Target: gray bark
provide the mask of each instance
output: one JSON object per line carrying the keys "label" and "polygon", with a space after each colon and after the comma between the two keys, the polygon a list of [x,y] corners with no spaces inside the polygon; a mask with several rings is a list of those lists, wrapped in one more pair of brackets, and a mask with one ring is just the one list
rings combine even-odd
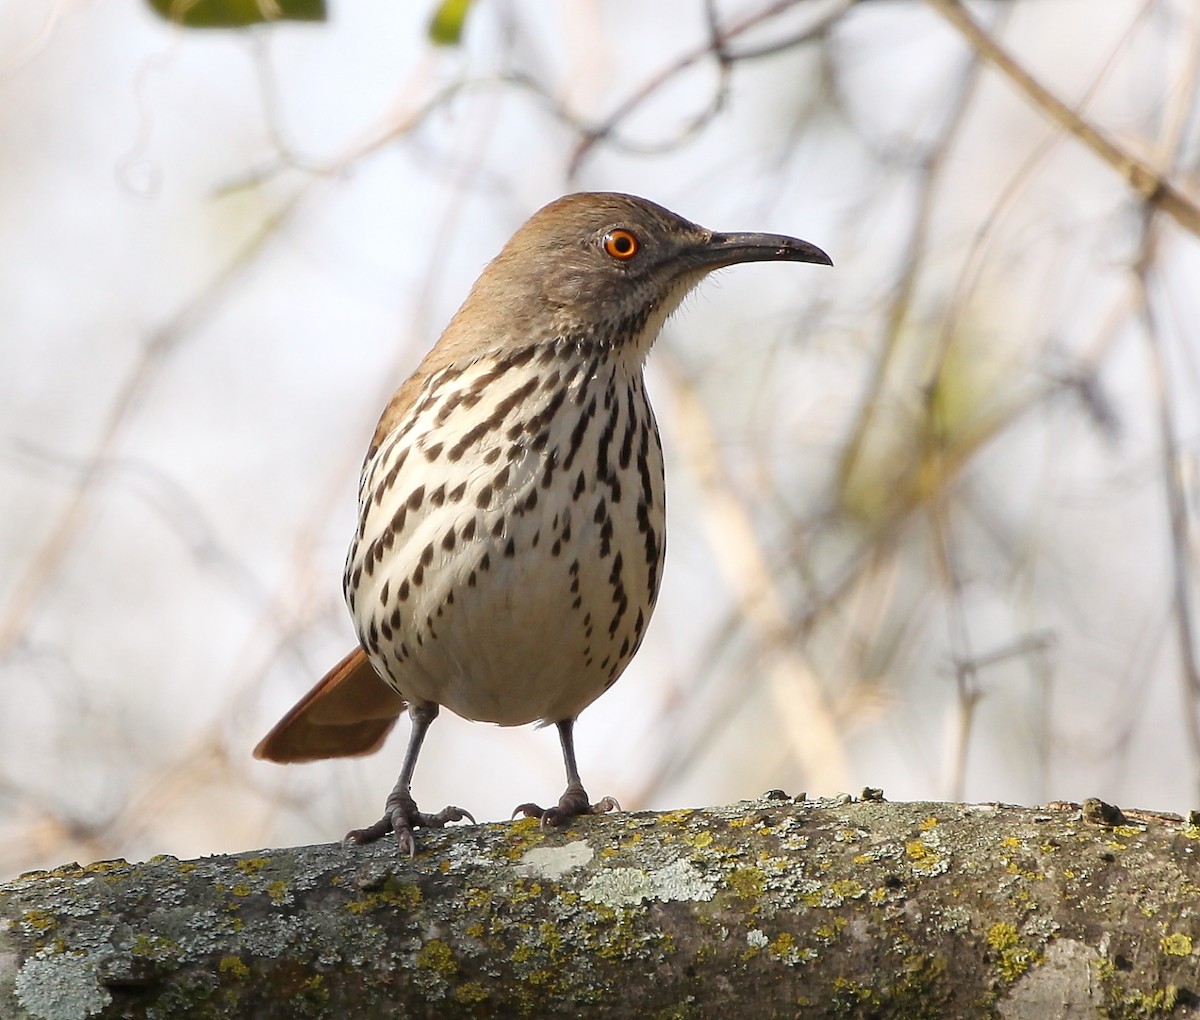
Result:
{"label": "gray bark", "polygon": [[804,801],[767,798],[709,810],[616,814],[579,820],[562,830],[544,831],[532,820],[420,832],[416,859],[401,858],[387,841],[364,849],[327,845],[184,861],[163,857],[139,864],[116,861],[32,873],[0,887],[0,1017],[57,1020],[120,1017],[697,1017],[1200,1017],[1200,828],[1166,816],[1136,820],[1076,809],[838,800]]}

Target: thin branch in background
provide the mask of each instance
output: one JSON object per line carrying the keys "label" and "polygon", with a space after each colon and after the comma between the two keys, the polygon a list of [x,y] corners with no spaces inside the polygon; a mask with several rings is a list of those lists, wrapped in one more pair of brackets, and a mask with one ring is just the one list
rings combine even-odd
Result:
{"label": "thin branch in background", "polygon": [[821,789],[842,789],[851,774],[842,738],[820,684],[794,641],[787,605],[748,512],[726,474],[708,413],[688,379],[666,359],[660,359],[671,387],[679,435],[686,438],[680,452],[696,480],[703,499],[700,511],[709,533],[711,549],[734,594],[739,613],[758,648],[771,652],[766,669],[771,698],[781,716],[783,733],[791,743],[793,755],[812,784]]}
{"label": "thin branch in background", "polygon": [[843,493],[863,456],[881,407],[881,401],[891,369],[900,349],[904,328],[910,320],[918,280],[928,254],[929,227],[941,180],[953,142],[964,125],[979,80],[980,62],[971,59],[962,69],[956,86],[946,90],[954,97],[937,138],[929,147],[921,166],[920,180],[901,259],[901,271],[892,291],[884,322],[884,331],[879,348],[872,362],[870,376],[860,401],[853,428],[839,455],[837,491]]}
{"label": "thin branch in background", "polygon": [[971,647],[970,632],[963,600],[963,579],[948,513],[947,496],[932,502],[928,510],[934,556],[946,594],[944,602],[949,643],[957,694],[957,710],[951,734],[950,756],[947,768],[948,800],[961,801],[964,795],[968,752],[977,704],[982,696],[978,681],[978,670]]}
{"label": "thin branch in background", "polygon": [[22,44],[0,64],[0,82],[13,78],[31,60],[42,52],[52,37],[64,13],[70,5],[69,0],[54,0],[46,9],[44,19],[36,32]]}
{"label": "thin branch in background", "polygon": [[1190,745],[1195,788],[1200,795],[1200,665],[1198,661],[1192,588],[1189,524],[1186,496],[1183,483],[1174,407],[1162,339],[1148,281],[1153,246],[1148,228],[1146,258],[1140,260],[1136,270],[1141,298],[1142,335],[1155,389],[1159,439],[1162,461],[1162,479],[1172,550],[1171,565],[1175,631],[1179,661],[1184,730]]}
{"label": "thin branch in background", "polygon": [[13,587],[13,591],[0,617],[0,660],[4,659],[21,639],[27,625],[46,592],[57,581],[65,561],[72,554],[83,525],[91,511],[96,477],[103,464],[112,459],[136,406],[147,396],[171,354],[208,318],[214,314],[246,269],[260,256],[285,223],[297,212],[307,192],[302,189],[285,202],[235,251],[220,270],[167,323],[152,333],[138,358],[109,402],[107,414],[75,487],[53,519]]}
{"label": "thin branch in background", "polygon": [[[1185,732],[1191,748],[1194,788],[1200,793],[1200,651],[1197,647],[1191,561],[1190,525],[1175,410],[1161,328],[1150,281],[1157,261],[1160,233],[1155,215],[1161,209],[1149,201],[1144,208],[1142,245],[1134,269],[1138,313],[1154,390],[1161,458],[1161,477],[1168,516],[1171,547],[1172,592]],[[1160,148],[1161,158],[1168,170],[1176,165],[1183,154],[1186,125],[1192,121],[1197,100],[1195,85],[1200,75],[1200,31],[1192,31],[1184,84],[1176,93],[1180,100],[1168,118]]]}
{"label": "thin branch in background", "polygon": [[[683,54],[646,81],[623,101],[602,121],[586,129],[569,160],[566,175],[569,181],[576,177],[582,164],[597,144],[602,143],[629,151],[648,155],[674,150],[707,126],[722,109],[727,95],[730,69],[734,63],[774,54],[786,48],[795,48],[822,38],[857,0],[847,0],[823,13],[815,23],[776,46],[757,47],[739,55],[731,50],[729,44],[750,30],[790,10],[804,0],[777,0],[772,3],[721,28],[716,27],[712,7],[708,9],[710,36],[706,43]],[[717,62],[718,82],[708,105],[668,140],[650,145],[636,145],[615,136],[620,124],[643,103],[684,71],[711,56]]]}
{"label": "thin branch in background", "polygon": [[[942,369],[971,295],[977,287],[991,247],[1003,218],[1014,206],[1023,190],[1030,185],[1037,171],[1045,166],[1051,153],[1062,145],[1070,136],[1060,131],[1051,131],[1019,164],[974,231],[969,249],[958,273],[954,292],[947,301],[937,334],[929,376],[934,379]],[[1082,92],[1076,106],[1080,113],[1085,110],[1117,69],[1119,57],[1132,45],[1138,25],[1149,16],[1152,0],[1146,0]]]}
{"label": "thin branch in background", "polygon": [[745,626],[735,608],[702,637],[702,643],[694,658],[696,667],[688,676],[686,686],[676,680],[669,688],[671,695],[646,730],[656,735],[653,747],[653,758],[642,765],[634,778],[637,784],[627,806],[635,808],[652,803],[671,784],[687,774],[716,743],[717,739],[735,717],[738,707],[745,702],[744,692],[738,685],[721,682],[731,675],[749,676],[753,667],[746,656],[734,656],[735,640]]}
{"label": "thin branch in background", "polygon": [[1097,127],[1086,120],[1040,83],[1010,54],[1000,46],[986,29],[975,21],[958,0],[925,0],[960,32],[977,53],[1004,74],[1041,112],[1062,129],[1077,138],[1124,179],[1145,202],[1167,215],[1186,231],[1200,238],[1200,206],[1151,165],[1115,143]]}
{"label": "thin branch in background", "polygon": [[[18,440],[10,446],[12,459],[77,487],[85,475],[90,475],[97,492],[105,488],[127,492],[140,500],[155,513],[168,531],[173,532],[201,569],[213,572],[223,580],[230,592],[255,610],[267,602],[268,587],[248,563],[221,542],[215,529],[191,493],[174,479],[149,463],[124,459],[86,463]],[[273,630],[280,629],[282,620],[270,615],[266,622]]]}

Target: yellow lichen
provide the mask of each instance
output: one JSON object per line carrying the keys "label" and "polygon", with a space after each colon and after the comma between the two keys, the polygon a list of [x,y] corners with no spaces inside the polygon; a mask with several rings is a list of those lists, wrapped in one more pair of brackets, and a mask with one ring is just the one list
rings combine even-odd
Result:
{"label": "yellow lichen", "polygon": [[829,943],[837,940],[847,923],[845,919],[840,917],[835,917],[834,919],[817,927],[814,931],[814,936],[822,942]]}
{"label": "yellow lichen", "polygon": [[939,855],[921,840],[917,839],[906,844],[905,849],[906,854],[912,861],[923,861]]}
{"label": "yellow lichen", "polygon": [[543,921],[539,927],[539,933],[541,937],[542,944],[554,955],[560,952],[562,947],[562,935],[556,924],[550,921]]}
{"label": "yellow lichen", "polygon": [[544,841],[545,832],[541,826],[540,819],[527,817],[511,822],[508,826],[508,847],[505,853],[510,859],[516,861],[521,859],[527,850],[540,844]]}
{"label": "yellow lichen", "polygon": [[919,827],[921,831],[928,831],[936,827],[939,821],[933,816],[928,816],[920,823]]}
{"label": "yellow lichen", "polygon": [[1032,966],[1038,964],[1043,960],[1041,954],[1022,947],[1016,947],[1003,950],[999,953],[998,969],[1003,977],[1010,982],[1015,980],[1021,976]]}
{"label": "yellow lichen", "polygon": [[106,874],[114,871],[126,869],[130,866],[127,861],[121,858],[108,860],[97,861],[84,866],[81,870],[87,874]]}
{"label": "yellow lichen", "polygon": [[761,869],[753,867],[735,869],[727,876],[726,883],[739,897],[749,899],[756,899],[762,896],[765,889],[765,877]]}
{"label": "yellow lichen", "polygon": [[21,915],[20,922],[34,931],[40,934],[46,933],[57,925],[57,919],[50,911],[43,909],[30,909]]}
{"label": "yellow lichen", "polygon": [[833,982],[836,1002],[851,1004],[857,1013],[862,1007],[874,1007],[879,1005],[879,998],[876,992],[868,986],[853,981],[843,976],[836,976]]}
{"label": "yellow lichen", "polygon": [[1001,922],[993,925],[988,929],[986,938],[989,945],[996,949],[1004,949],[1017,945],[1019,940],[1018,932],[1015,926],[1006,922]]}
{"label": "yellow lichen", "polygon": [[238,956],[228,955],[221,958],[218,965],[219,970],[222,974],[239,979],[245,979],[249,977],[251,973],[249,966],[242,961]]}
{"label": "yellow lichen", "polygon": [[777,959],[790,957],[795,949],[795,940],[793,934],[786,932],[782,932],[768,944],[767,949],[768,954]]}
{"label": "yellow lichen", "polygon": [[140,934],[133,939],[129,949],[130,955],[156,960],[166,960],[172,958],[177,954],[179,947],[177,943],[161,936]]}
{"label": "yellow lichen", "polygon": [[412,910],[422,902],[423,895],[418,885],[398,882],[390,878],[382,888],[347,904],[347,909],[352,913],[358,915],[383,907],[387,907]]}
{"label": "yellow lichen", "polygon": [[242,871],[248,875],[255,875],[269,864],[269,859],[264,857],[258,857],[239,860],[236,866]]}
{"label": "yellow lichen", "polygon": [[459,970],[459,965],[451,949],[447,943],[438,939],[433,939],[423,945],[416,955],[415,962],[417,966],[426,969],[432,970],[444,976],[455,973]]}
{"label": "yellow lichen", "polygon": [[484,1002],[489,996],[489,992],[479,981],[469,981],[455,988],[451,997],[460,1004],[471,1004]]}
{"label": "yellow lichen", "polygon": [[690,834],[688,841],[694,846],[698,848],[703,848],[709,845],[713,842],[713,837],[711,832],[707,831],[702,831]]}
{"label": "yellow lichen", "polygon": [[1174,985],[1169,985],[1164,989],[1149,993],[1135,991],[1124,994],[1120,999],[1120,1003],[1125,1009],[1118,1015],[1150,1018],[1165,1017],[1173,1012],[1178,1004],[1178,988]]}
{"label": "yellow lichen", "polygon": [[1171,956],[1185,957],[1191,955],[1193,951],[1193,940],[1189,934],[1178,932],[1161,938],[1160,945],[1163,952]]}
{"label": "yellow lichen", "polygon": [[509,898],[510,902],[514,904],[522,903],[540,896],[543,892],[543,888],[541,884],[537,882],[532,882],[527,884],[519,880],[512,888]]}
{"label": "yellow lichen", "polygon": [[865,891],[861,884],[851,879],[840,879],[831,882],[829,888],[835,895],[844,899],[854,899],[862,897]]}
{"label": "yellow lichen", "polygon": [[1022,975],[1032,966],[1041,962],[1043,956],[1036,951],[1020,946],[1018,929],[1011,923],[1001,922],[991,926],[986,933],[987,944],[997,951],[997,968],[1002,976],[1008,981],[1014,981]]}
{"label": "yellow lichen", "polygon": [[303,982],[300,987],[300,993],[301,997],[311,1003],[322,1005],[327,1004],[329,999],[329,990],[325,985],[324,975],[315,974]]}

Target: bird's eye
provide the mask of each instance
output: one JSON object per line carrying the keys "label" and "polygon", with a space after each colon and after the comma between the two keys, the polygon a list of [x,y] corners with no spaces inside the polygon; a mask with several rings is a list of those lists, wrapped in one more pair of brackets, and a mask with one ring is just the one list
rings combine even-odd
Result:
{"label": "bird's eye", "polygon": [[620,261],[627,261],[637,254],[640,244],[636,236],[628,230],[618,228],[607,233],[603,240],[603,248],[608,255]]}

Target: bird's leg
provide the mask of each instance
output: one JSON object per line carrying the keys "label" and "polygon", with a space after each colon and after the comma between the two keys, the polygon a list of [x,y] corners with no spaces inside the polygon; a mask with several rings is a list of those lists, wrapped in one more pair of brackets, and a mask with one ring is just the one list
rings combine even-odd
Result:
{"label": "bird's leg", "polygon": [[606,797],[592,804],[581,782],[576,761],[573,736],[574,718],[568,718],[557,723],[567,779],[567,786],[556,807],[543,808],[533,803],[525,803],[518,806],[512,814],[539,818],[544,827],[562,825],[578,815],[598,814],[613,810],[620,810],[620,806],[614,798]]}
{"label": "bird's leg", "polygon": [[415,854],[415,842],[412,831],[416,827],[439,828],[450,822],[468,819],[474,824],[475,820],[469,812],[455,806],[448,806],[436,814],[427,814],[419,811],[411,795],[411,782],[416,763],[426,732],[439,711],[439,706],[432,702],[414,701],[408,706],[412,725],[409,741],[398,780],[387,799],[383,816],[374,824],[366,828],[353,830],[345,836],[344,842],[359,844],[374,842],[388,833],[393,833],[401,850],[406,852],[411,859]]}

